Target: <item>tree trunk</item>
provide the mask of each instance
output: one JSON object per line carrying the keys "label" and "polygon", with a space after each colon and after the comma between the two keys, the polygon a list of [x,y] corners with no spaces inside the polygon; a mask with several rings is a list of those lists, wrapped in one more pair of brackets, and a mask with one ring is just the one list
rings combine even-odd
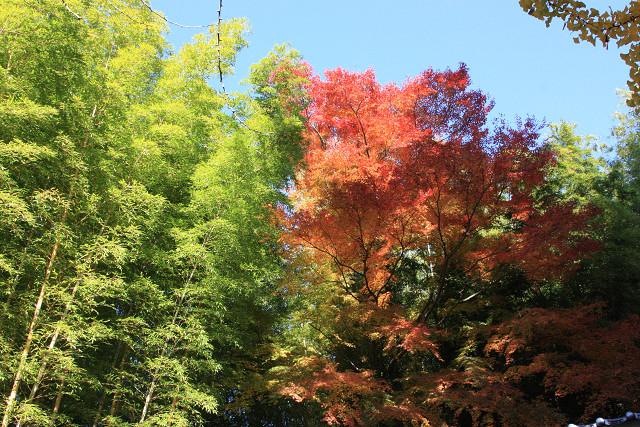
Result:
{"label": "tree trunk", "polygon": [[[177,406],[177,403],[179,399],[180,398],[176,395],[173,400],[171,405],[172,411],[176,411],[175,410]],[[173,420],[170,419],[167,424],[169,427],[172,425],[173,421]]]}
{"label": "tree trunk", "polygon": [[[26,364],[39,316],[46,292],[46,287],[50,277],[57,254],[59,246],[59,239],[56,238],[45,274],[45,275],[35,307],[34,313],[30,325],[29,330],[16,372],[12,388],[10,393],[2,422],[2,427],[8,427],[10,420],[16,401],[17,393],[21,383],[24,369]],[[67,213],[66,208],[62,220],[63,223]]]}
{"label": "tree trunk", "polygon": [[[42,363],[39,370],[35,381],[33,385],[30,393],[28,398],[25,402],[29,402],[33,400],[36,394],[45,372],[48,363],[45,355],[45,359]],[[70,300],[66,303],[65,309],[61,318],[61,322],[62,321],[66,320],[67,315],[76,292],[81,278],[79,278],[76,283],[72,291]],[[55,346],[61,330],[61,326],[59,324],[55,330],[52,338],[48,347],[46,355],[48,355]],[[22,420],[21,418],[16,425],[16,427],[20,427]]]}
{"label": "tree trunk", "polygon": [[[185,281],[182,293],[176,304],[176,307],[172,318],[171,325],[175,325],[181,306],[183,303],[187,292],[187,288],[191,281],[200,263],[199,262],[195,262],[188,277]],[[151,384],[148,390],[139,423],[144,422],[151,401],[160,375],[159,368],[157,368],[152,376]],[[203,245],[207,243],[211,237],[213,230],[213,226],[209,231],[203,242]],[[170,343],[165,343],[164,347],[159,356],[166,354]]]}
{"label": "tree trunk", "polygon": [[[122,381],[124,376],[121,370],[120,376],[119,374],[118,378],[118,382],[114,386],[114,395],[112,401],[111,408],[109,414],[112,418],[114,416],[117,410],[118,396],[118,386],[122,384]],[[125,349],[122,356],[120,364],[120,369],[122,370],[126,361],[127,349]],[[94,427],[96,427],[97,421],[98,420],[94,420]],[[106,394],[105,397],[106,399]]]}
{"label": "tree trunk", "polygon": [[63,393],[63,390],[65,383],[64,377],[61,381],[60,385],[54,405],[53,410],[53,415],[50,422],[50,426],[54,426],[55,425],[55,421],[59,412],[60,405]]}
{"label": "tree trunk", "polygon": [[[108,393],[106,387],[100,400],[96,415],[93,422],[92,427],[97,427],[107,396]],[[121,352],[124,342],[123,340],[119,340],[118,346],[117,346],[114,359],[110,367],[110,371],[115,371],[118,361],[120,352]],[[122,357],[121,365],[124,364],[124,360],[126,355],[126,349]]]}

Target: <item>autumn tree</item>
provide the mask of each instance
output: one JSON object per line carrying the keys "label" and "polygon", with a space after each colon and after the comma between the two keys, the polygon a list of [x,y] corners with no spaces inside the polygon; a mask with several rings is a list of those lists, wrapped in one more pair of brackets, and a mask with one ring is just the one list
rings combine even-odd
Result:
{"label": "autumn tree", "polygon": [[544,183],[546,166],[553,162],[553,153],[538,142],[538,127],[531,119],[512,127],[500,122],[490,131],[486,122],[492,104],[481,92],[472,90],[465,65],[456,71],[429,70],[401,85],[379,86],[372,71],[353,73],[340,69],[325,72],[325,79],[314,77],[307,113],[308,151],[291,192],[294,208],[281,210],[286,241],[298,272],[305,264],[313,267],[294,288],[287,282],[288,291],[309,294],[308,313],[297,320],[308,327],[313,341],[306,357],[297,361],[282,392],[298,400],[319,400],[326,410],[326,421],[354,425],[403,421],[407,423],[433,419],[433,406],[418,405],[409,391],[420,372],[438,371],[449,362],[439,353],[437,336],[451,325],[452,314],[478,299],[515,268],[532,281],[569,274],[583,254],[594,249],[581,232],[589,215],[551,197],[539,201],[534,192]]}
{"label": "autumn tree", "polygon": [[582,305],[564,309],[528,308],[494,326],[466,327],[461,334],[467,341],[450,366],[438,372],[422,372],[410,382],[410,397],[422,406],[436,409],[448,425],[529,425],[533,422],[548,425],[565,425],[569,422],[581,420],[585,423],[597,417],[615,417],[627,407],[633,407],[638,404],[637,380],[640,349],[637,344],[638,315],[614,322],[606,321],[607,311],[604,304],[598,303],[586,306]]}
{"label": "autumn tree", "polygon": [[[227,93],[210,85],[232,73],[237,53],[246,46],[247,21],[220,19],[175,53],[162,37],[168,22],[141,0],[40,0],[32,2],[4,0],[0,9],[0,264],[0,394],[4,400],[2,425],[246,425],[250,423],[384,425],[417,422],[485,422],[522,423],[536,413],[551,423],[562,417],[534,399],[549,399],[555,392],[530,391],[508,368],[509,348],[528,354],[537,336],[522,337],[523,326],[496,302],[499,296],[552,278],[556,283],[575,269],[582,254],[592,249],[583,228],[591,212],[584,201],[594,193],[580,173],[593,170],[566,128],[558,131],[558,145],[568,156],[539,143],[535,121],[486,126],[491,103],[481,92],[470,90],[467,70],[427,71],[401,85],[379,86],[372,72],[352,73],[338,69],[316,78],[298,53],[281,45],[251,69],[247,94]],[[635,193],[622,191],[636,177],[633,132],[629,131],[624,157],[606,186],[631,216],[635,210]],[[525,383],[540,373],[523,360]],[[563,330],[584,337],[588,330],[569,323]],[[579,341],[572,341],[570,355],[548,360],[561,362],[579,352]],[[556,345],[556,337],[543,336],[546,351]],[[510,319],[492,330],[478,327]],[[584,383],[571,390],[583,395]],[[620,322],[611,331],[633,325]]]}
{"label": "autumn tree", "polygon": [[565,421],[582,419],[583,423],[600,416],[615,417],[626,407],[638,406],[638,382],[631,379],[637,377],[640,358],[639,333],[640,320],[637,315],[613,322],[603,321],[606,316],[605,304],[597,303],[586,306],[579,305],[568,309],[527,309],[508,321],[490,329],[490,335],[483,350],[487,362],[491,363],[495,374],[500,377],[499,382],[508,384],[529,399],[549,402],[547,406],[565,414]]}

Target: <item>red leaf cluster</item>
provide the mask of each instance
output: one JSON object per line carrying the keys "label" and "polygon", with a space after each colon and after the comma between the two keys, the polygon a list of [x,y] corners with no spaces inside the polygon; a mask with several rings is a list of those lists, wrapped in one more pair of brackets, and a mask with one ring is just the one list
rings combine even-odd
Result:
{"label": "red leaf cluster", "polygon": [[318,263],[329,262],[344,285],[358,284],[357,299],[374,301],[382,307],[389,299],[389,284],[395,279],[394,272],[404,254],[419,248],[429,248],[431,264],[441,281],[455,268],[482,281],[495,267],[505,264],[517,265],[535,279],[546,278],[575,267],[575,261],[593,248],[579,234],[591,213],[576,214],[570,206],[555,206],[535,199],[533,191],[544,182],[545,170],[553,159],[553,153],[537,144],[538,128],[531,119],[512,129],[502,122],[490,133],[486,126],[487,114],[493,106],[481,92],[470,90],[467,69],[463,64],[458,71],[437,72],[429,70],[399,86],[378,84],[372,71],[353,73],[340,69],[325,72],[325,79],[312,78],[306,137],[310,146],[291,193],[296,209],[282,213],[286,244],[308,248],[316,255]]}
{"label": "red leaf cluster", "polygon": [[538,396],[563,400],[569,403],[580,400],[585,408],[581,418],[586,422],[600,416],[615,416],[619,409],[611,411],[615,404],[629,409],[640,405],[640,317],[634,316],[624,320],[608,324],[603,318],[603,307],[599,304],[589,306],[560,310],[535,309],[525,310],[516,318],[497,327],[485,348],[486,355],[495,359],[495,368],[503,371],[504,379],[517,387],[523,388],[529,378],[542,378],[539,382],[544,386],[544,390],[537,390]]}
{"label": "red leaf cluster", "polygon": [[432,328],[427,328],[424,324],[413,321],[401,317],[397,317],[392,320],[390,324],[381,328],[384,335],[388,337],[388,342],[384,350],[389,350],[395,347],[399,347],[411,353],[418,351],[427,352],[435,355],[440,359],[437,345],[433,339],[433,335],[438,332]]}
{"label": "red leaf cluster", "polygon": [[418,403],[422,411],[430,420],[433,425],[443,426],[450,425],[491,426],[517,426],[534,425],[559,426],[564,419],[558,412],[538,400],[530,399],[516,387],[504,380],[500,374],[479,366],[472,366],[462,371],[444,370],[436,373],[417,375],[408,379],[406,383],[407,388],[405,394],[409,394],[414,402]]}
{"label": "red leaf cluster", "polygon": [[314,358],[305,358],[298,362],[295,367],[296,374],[291,382],[281,390],[281,394],[298,401],[306,399],[315,399],[319,401],[325,410],[325,420],[330,424],[342,424],[348,426],[358,426],[363,425],[363,415],[382,401],[383,396],[388,387],[384,381],[375,378],[372,371],[353,372],[349,371],[337,371],[337,364],[326,359]]}

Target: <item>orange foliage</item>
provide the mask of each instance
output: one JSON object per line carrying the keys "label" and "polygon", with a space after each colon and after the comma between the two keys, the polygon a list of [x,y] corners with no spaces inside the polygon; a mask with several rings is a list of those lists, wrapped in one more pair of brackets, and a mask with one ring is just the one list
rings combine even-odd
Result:
{"label": "orange foliage", "polygon": [[432,328],[427,328],[424,324],[416,322],[401,317],[397,317],[392,320],[390,324],[381,328],[385,336],[389,337],[385,350],[389,350],[395,347],[399,347],[411,353],[419,351],[432,353],[442,360],[438,355],[438,349],[436,344],[434,343],[432,335],[436,333],[436,330]]}
{"label": "orange foliage", "polygon": [[379,403],[388,387],[384,381],[375,378],[372,371],[350,372],[338,372],[337,364],[325,359],[315,358],[305,358],[297,363],[294,370],[296,374],[291,382],[281,390],[282,394],[298,401],[306,399],[318,399],[326,412],[324,420],[331,424],[341,424],[349,426],[358,426],[363,425],[363,417],[366,412],[373,409]]}
{"label": "orange foliage", "polygon": [[296,203],[294,211],[280,214],[286,228],[285,238],[288,244],[310,248],[321,262],[329,261],[345,285],[358,279],[357,299],[376,301],[381,307],[388,299],[389,285],[394,279],[394,269],[409,250],[429,247],[434,253],[429,261],[435,266],[438,277],[443,281],[454,267],[482,280],[500,264],[514,264],[528,272],[533,279],[545,278],[576,267],[575,260],[593,248],[583,239],[570,237],[584,227],[589,213],[575,214],[570,207],[545,205],[534,199],[532,191],[543,183],[545,167],[553,160],[552,153],[537,145],[538,127],[530,119],[513,129],[501,123],[492,133],[486,127],[486,115],[492,106],[481,92],[468,90],[469,79],[466,67],[455,71],[436,72],[429,70],[400,86],[378,84],[372,71],[354,74],[341,69],[325,72],[325,81],[315,76],[310,90],[311,100],[306,110],[308,151],[291,194]]}
{"label": "orange foliage", "polygon": [[559,426],[580,419],[586,423],[600,416],[613,417],[626,409],[640,406],[640,317],[636,316],[613,323],[607,323],[603,318],[603,305],[596,304],[591,306],[568,309],[530,309],[520,312],[511,320],[489,329],[484,353],[460,363],[456,370],[446,369],[430,373],[413,373],[404,378],[404,388],[395,395],[396,400],[408,399],[428,415],[432,423],[444,425],[445,421],[437,416],[446,416],[448,423],[478,426],[535,425]]}
{"label": "orange foliage", "polygon": [[531,425],[560,426],[564,420],[562,415],[539,400],[530,399],[516,387],[504,380],[500,374],[486,368],[474,367],[463,371],[455,371],[445,370],[431,374],[416,375],[407,380],[405,392],[429,418],[432,425],[444,426],[451,425],[482,426],[526,426]]}
{"label": "orange foliage", "polygon": [[[448,408],[450,420],[469,415],[474,425],[525,425],[535,413],[548,426],[561,418],[543,403],[531,401],[508,377],[487,367],[463,371],[440,371],[433,367],[442,362],[433,338],[448,310],[481,294],[491,283],[494,273],[503,265],[517,266],[532,279],[555,278],[577,267],[577,260],[595,248],[581,234],[592,211],[574,212],[573,206],[559,206],[552,200],[536,200],[535,190],[544,184],[546,170],[553,161],[553,153],[538,145],[538,126],[530,119],[512,128],[501,122],[491,132],[485,123],[492,105],[481,92],[470,90],[467,69],[463,64],[457,71],[427,71],[399,86],[378,84],[372,71],[353,73],[338,68],[313,78],[306,107],[308,150],[290,193],[295,206],[279,211],[285,247],[329,271],[331,276],[304,284],[309,288],[339,284],[345,292],[336,296],[336,302],[320,301],[317,307],[331,305],[335,320],[318,326],[327,340],[332,359],[309,358],[289,370],[291,377],[282,393],[296,399],[317,399],[325,408],[327,422],[349,425],[375,425],[386,420],[399,420],[408,425],[443,425],[437,414]],[[405,260],[418,257],[427,270],[422,297],[400,307],[395,295],[402,286],[398,274]],[[498,335],[487,347],[487,351],[502,351],[507,358],[516,354],[524,338],[510,336],[502,349]],[[455,298],[443,296],[453,284],[464,287]],[[424,364],[429,364],[435,372],[428,375]]]}

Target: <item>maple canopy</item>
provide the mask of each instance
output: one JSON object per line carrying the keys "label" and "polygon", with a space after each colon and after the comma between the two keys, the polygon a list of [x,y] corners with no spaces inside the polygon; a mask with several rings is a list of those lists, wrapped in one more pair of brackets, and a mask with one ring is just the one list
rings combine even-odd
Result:
{"label": "maple canopy", "polygon": [[[553,160],[553,152],[538,145],[538,127],[531,118],[512,128],[501,122],[490,132],[485,124],[492,104],[482,92],[470,90],[467,68],[463,65],[456,71],[426,71],[401,86],[377,84],[373,71],[353,73],[340,69],[325,72],[325,81],[315,76],[310,90],[311,101],[306,110],[309,148],[292,193],[296,209],[283,215],[288,228],[286,242],[308,248],[324,263],[329,262],[347,290],[360,301],[369,300],[382,307],[389,300],[403,259],[419,254],[429,269],[430,282],[439,284],[432,297],[437,298],[452,273],[475,278],[464,298],[480,290],[497,267],[507,264],[515,265],[527,272],[531,278],[546,278],[565,272],[587,247],[586,242],[569,236],[583,225],[584,215],[574,214],[572,206],[561,206],[535,199],[535,191],[544,181],[546,168]],[[428,312],[422,307],[422,321]]]}
{"label": "maple canopy", "polygon": [[[428,354],[439,359],[433,337],[456,308],[482,295],[509,269],[523,272],[531,280],[561,277],[576,267],[576,261],[594,247],[580,234],[591,212],[538,195],[555,154],[538,142],[538,126],[531,118],[512,127],[500,121],[490,130],[486,118],[493,105],[481,91],[471,90],[467,68],[462,64],[458,70],[426,71],[400,85],[379,85],[372,70],[357,74],[336,68],[312,79],[305,111],[308,150],[291,191],[294,208],[281,211],[286,246],[315,268],[316,276],[300,287],[319,296],[308,321],[331,342],[325,343],[329,358],[315,357],[301,361],[295,370],[308,373],[293,376],[283,392],[297,400],[320,399],[326,410],[326,421],[354,425],[379,422],[383,419],[424,420],[426,415],[403,400],[391,404],[401,379],[409,381],[412,354]],[[340,396],[353,393],[350,405]]]}

